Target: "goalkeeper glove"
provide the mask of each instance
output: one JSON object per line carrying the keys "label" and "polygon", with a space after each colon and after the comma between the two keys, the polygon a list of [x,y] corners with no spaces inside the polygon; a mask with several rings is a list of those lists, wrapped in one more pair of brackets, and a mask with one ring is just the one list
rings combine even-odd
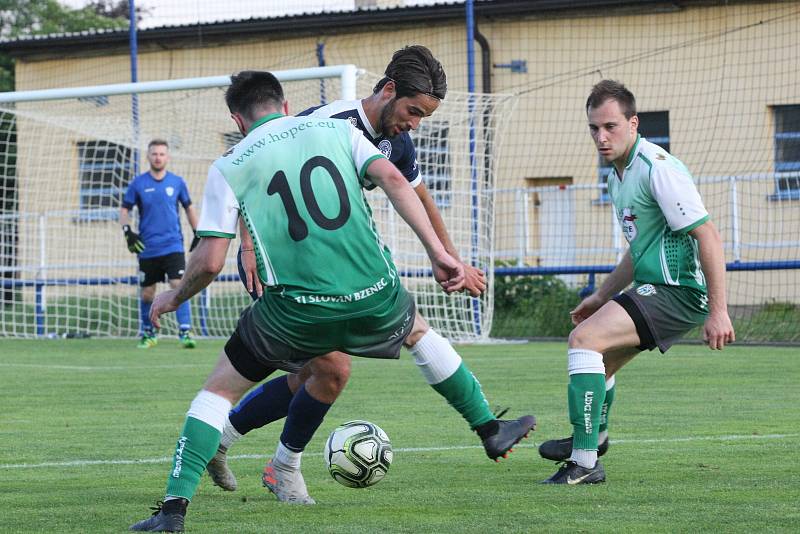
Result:
{"label": "goalkeeper glove", "polygon": [[190,253],[196,248],[202,238],[197,235],[196,230],[193,230],[194,234],[194,236],[190,246],[189,251]]}
{"label": "goalkeeper glove", "polygon": [[124,225],[123,230],[127,244],[128,250],[132,253],[136,254],[140,253],[145,249],[145,245],[138,234],[132,231],[129,225]]}

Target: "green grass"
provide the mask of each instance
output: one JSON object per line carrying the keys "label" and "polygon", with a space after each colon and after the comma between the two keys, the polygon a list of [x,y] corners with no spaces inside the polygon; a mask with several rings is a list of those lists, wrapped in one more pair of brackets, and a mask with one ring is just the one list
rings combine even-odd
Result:
{"label": "green grass", "polygon": [[[644,353],[618,375],[618,396],[611,415],[611,450],[604,460],[609,483],[600,486],[550,487],[537,484],[556,470],[554,465],[539,458],[530,440],[499,465],[489,461],[464,423],[422,379],[407,353],[397,362],[355,359],[351,381],[308,448],[302,465],[310,491],[319,504],[312,507],[282,506],[260,487],[259,471],[275,447],[282,426],[276,423],[243,438],[230,452],[240,488],[235,494],[222,492],[205,477],[191,506],[186,523],[190,532],[440,532],[794,532],[800,519],[800,474],[795,457],[800,428],[796,408],[800,403],[798,349],[734,347],[714,353],[700,346],[677,346],[666,356]],[[0,341],[3,410],[0,419],[0,532],[119,532],[148,515],[148,506],[163,495],[169,457],[189,404],[218,355],[222,341],[202,341],[195,351],[180,350],[175,339],[162,338],[155,350],[136,350],[134,341],[102,340]],[[460,347],[492,403],[512,407],[511,414],[535,413],[539,420],[536,442],[569,434],[565,403],[565,351],[562,343]],[[321,455],[325,437],[338,423],[355,418],[371,419],[387,431],[395,448],[395,461],[385,480],[374,487],[357,491],[338,485],[325,472]]]}

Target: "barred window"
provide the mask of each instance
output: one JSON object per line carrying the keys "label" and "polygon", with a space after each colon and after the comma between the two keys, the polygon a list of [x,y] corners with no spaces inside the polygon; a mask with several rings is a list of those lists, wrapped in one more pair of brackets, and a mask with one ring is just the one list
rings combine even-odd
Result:
{"label": "barred window", "polygon": [[79,166],[79,221],[116,220],[123,195],[133,176],[133,152],[131,148],[103,140],[77,142]]}
{"label": "barred window", "polygon": [[773,107],[775,127],[775,193],[770,196],[770,200],[800,200],[800,105],[783,105]]}

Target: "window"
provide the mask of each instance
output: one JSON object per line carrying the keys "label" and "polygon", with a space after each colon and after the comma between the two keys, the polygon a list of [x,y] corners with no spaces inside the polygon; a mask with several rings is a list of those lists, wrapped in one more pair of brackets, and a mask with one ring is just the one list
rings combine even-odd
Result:
{"label": "window", "polygon": [[[638,132],[644,138],[670,152],[669,111],[658,111],[656,112],[642,112],[638,113],[639,121]],[[612,165],[600,158],[599,167],[599,181],[603,186],[600,197],[596,203],[606,203],[610,201],[607,191],[607,185],[608,177],[613,168]]]}
{"label": "window", "polygon": [[451,176],[450,159],[448,143],[449,124],[443,121],[439,122],[429,120],[420,124],[418,129],[412,133],[414,139],[421,176],[439,209],[451,206]]}
{"label": "window", "polygon": [[103,140],[78,142],[79,168],[79,206],[80,212],[77,221],[116,220],[118,216],[118,210],[126,188],[132,177],[133,173],[132,149],[127,147]]}
{"label": "window", "polygon": [[773,107],[775,123],[775,193],[769,196],[770,200],[800,200],[800,105],[786,105]]}

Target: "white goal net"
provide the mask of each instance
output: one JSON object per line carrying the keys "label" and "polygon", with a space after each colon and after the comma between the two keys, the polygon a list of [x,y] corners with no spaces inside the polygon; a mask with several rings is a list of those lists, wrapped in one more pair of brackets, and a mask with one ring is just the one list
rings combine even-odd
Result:
{"label": "white goal net", "polygon": [[[228,76],[197,79],[0,94],[0,285],[0,336],[99,336],[132,337],[139,333],[138,272],[136,257],[128,252],[118,222],[120,201],[129,181],[147,168],[145,153],[148,140],[159,137],[169,142],[171,159],[168,170],[185,178],[194,204],[199,210],[208,164],[240,138],[223,102]],[[438,111],[414,133],[421,172],[439,206],[451,236],[463,260],[491,272],[492,196],[501,122],[507,117],[514,100],[507,96],[450,93]],[[473,340],[488,336],[492,317],[491,293],[477,300],[463,295],[446,296],[434,285],[423,249],[391,209],[381,191],[368,195],[381,231],[419,307],[432,326],[453,340]],[[380,75],[357,74],[353,65],[274,72],[282,80],[292,113],[340,98],[352,99],[369,94]],[[192,321],[196,335],[225,337],[233,331],[240,311],[249,301],[236,272],[236,241],[218,282],[192,300]],[[172,316],[164,323],[162,334],[175,334],[178,328]],[[183,232],[187,250],[192,231],[182,214]]]}

